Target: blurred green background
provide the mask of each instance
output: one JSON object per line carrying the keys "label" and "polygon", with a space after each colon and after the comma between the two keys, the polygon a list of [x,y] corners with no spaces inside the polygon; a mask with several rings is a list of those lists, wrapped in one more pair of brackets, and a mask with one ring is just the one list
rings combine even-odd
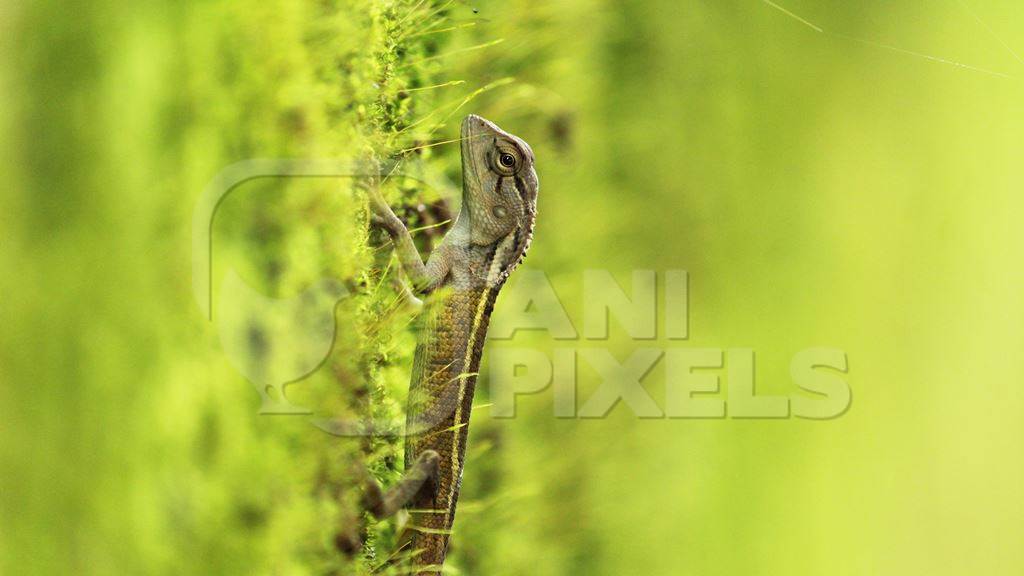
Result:
{"label": "blurred green background", "polygon": [[[422,181],[395,177],[386,192],[412,226],[443,223],[459,184],[457,143],[412,149],[456,138],[462,114],[478,112],[532,143],[542,184],[539,219],[527,267],[547,274],[579,330],[584,269],[607,269],[627,287],[633,269],[684,269],[690,272],[690,340],[631,342],[614,322],[609,342],[558,342],[543,333],[523,333],[491,347],[609,347],[622,359],[638,346],[752,348],[759,393],[793,395],[789,359],[805,347],[828,346],[846,351],[853,405],[836,420],[640,419],[621,404],[603,420],[555,420],[550,390],[520,399],[515,420],[491,419],[481,390],[448,570],[464,574],[1017,574],[1024,570],[1021,350],[1024,346],[1021,210],[1024,179],[1024,4],[1007,0],[857,2],[790,0],[783,5],[810,26],[764,2],[397,0],[28,3],[0,2],[0,572],[8,574],[369,574],[390,552],[396,523],[361,520],[351,480],[360,461],[387,483],[401,471],[400,440],[336,438],[311,425],[311,417],[260,415],[260,397],[225,352],[234,346],[265,367],[288,361],[296,344],[220,289],[231,270],[257,293],[287,302],[323,278],[337,279],[353,294],[334,310],[338,331],[331,357],[313,375],[289,387],[288,398],[325,416],[400,418],[413,344],[408,325],[413,313],[397,305],[396,271],[378,236],[368,232],[360,184],[333,179],[270,178],[246,184],[230,195],[214,223],[214,323],[204,318],[192,296],[192,211],[206,183],[231,162],[260,157],[404,159]],[[337,546],[337,534],[360,523],[368,546],[351,556]],[[644,381],[660,403],[666,381],[659,367]],[[580,398],[600,384],[596,375],[581,370]],[[236,334],[217,322],[240,310]],[[726,396],[729,366],[718,370]]]}

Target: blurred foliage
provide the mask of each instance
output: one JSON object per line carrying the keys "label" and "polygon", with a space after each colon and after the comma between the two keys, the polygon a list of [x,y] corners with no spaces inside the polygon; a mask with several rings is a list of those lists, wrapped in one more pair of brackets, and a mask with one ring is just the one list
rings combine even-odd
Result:
{"label": "blurred foliage", "polygon": [[[398,274],[382,236],[368,231],[359,181],[331,178],[263,178],[243,184],[224,201],[214,223],[214,322],[202,317],[191,293],[191,214],[204,188],[223,167],[255,157],[402,160],[386,193],[428,249],[457,203],[459,159],[457,123],[465,112],[482,113],[534,145],[542,186],[536,239],[526,265],[546,272],[574,322],[581,321],[583,269],[607,268],[627,286],[631,270],[683,268],[691,273],[691,339],[646,341],[641,345],[755,349],[758,393],[790,395],[789,358],[806,347],[831,346],[847,351],[854,406],[838,420],[640,420],[621,405],[604,420],[553,419],[551,390],[520,398],[518,418],[500,421],[476,410],[449,570],[466,574],[1013,574],[1023,569],[1024,509],[1019,351],[1024,343],[1020,272],[1024,113],[1021,107],[1024,6],[1017,2],[785,2],[825,34],[762,2],[352,0],[167,3],[95,1],[83,6],[47,1],[0,3],[0,295],[0,572],[15,574],[363,574],[391,554],[398,519],[374,523],[359,513],[353,482],[363,464],[387,485],[402,470],[400,439],[334,437],[312,425],[327,419],[401,420],[414,339],[395,284]],[[295,371],[287,328],[246,310],[249,304],[285,307],[279,317],[322,315],[332,303],[309,293],[327,278],[350,293],[333,309],[337,330],[330,358],[311,375],[282,388],[289,402],[313,414],[261,415],[260,395],[237,368],[239,361],[278,380]],[[523,333],[490,346],[609,347],[622,359],[638,346],[613,325],[610,341],[556,342],[544,333]],[[363,524],[364,549],[351,557],[338,547],[338,534]],[[657,367],[644,383],[660,401],[665,375]],[[584,369],[578,389],[584,400],[600,381]],[[230,277],[252,292],[228,291]],[[283,400],[281,386],[261,391]]]}

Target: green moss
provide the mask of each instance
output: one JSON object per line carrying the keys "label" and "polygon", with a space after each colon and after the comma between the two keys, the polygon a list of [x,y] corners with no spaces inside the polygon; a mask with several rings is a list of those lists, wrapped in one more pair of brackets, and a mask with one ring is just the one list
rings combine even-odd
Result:
{"label": "green moss", "polygon": [[[51,415],[53,423],[14,432],[5,444],[60,459],[22,463],[3,493],[4,509],[25,519],[5,528],[4,572],[365,574],[394,532],[390,524],[370,525],[367,552],[349,557],[335,547],[335,537],[347,522],[362,521],[353,484],[353,467],[361,463],[387,481],[403,466],[398,439],[338,438],[317,430],[309,416],[259,416],[259,394],[231,365],[219,319],[234,302],[220,299],[224,275],[232,269],[257,293],[287,301],[324,278],[340,281],[351,295],[334,309],[338,332],[332,355],[309,376],[285,387],[289,401],[311,408],[315,417],[400,418],[404,382],[393,366],[409,364],[413,341],[401,331],[409,315],[395,312],[389,255],[368,238],[362,196],[352,180],[273,178],[244,183],[225,200],[214,224],[214,324],[201,319],[191,299],[188,228],[193,205],[206,184],[225,165],[251,158],[360,158],[368,152],[385,159],[408,142],[395,135],[434,105],[432,92],[408,93],[407,88],[436,83],[437,68],[407,64],[436,52],[437,38],[403,36],[442,14],[434,2],[282,1],[214,2],[172,7],[94,3],[90,10],[74,14],[46,3],[20,7],[11,28],[20,56],[3,80],[31,88],[6,98],[25,112],[12,118],[18,168],[3,177],[20,184],[5,202],[23,206],[26,219],[17,236],[20,253],[4,252],[6,264],[23,267],[26,273],[3,280],[7,289],[51,296],[26,300],[5,319],[23,338],[38,340],[33,357],[5,362],[9,377],[39,385],[5,392]],[[240,349],[254,365],[288,367],[295,354],[279,323],[240,310]],[[72,138],[38,139],[52,125],[66,126]],[[85,259],[61,263],[70,248]],[[65,286],[60,296],[48,289],[55,283]]]}

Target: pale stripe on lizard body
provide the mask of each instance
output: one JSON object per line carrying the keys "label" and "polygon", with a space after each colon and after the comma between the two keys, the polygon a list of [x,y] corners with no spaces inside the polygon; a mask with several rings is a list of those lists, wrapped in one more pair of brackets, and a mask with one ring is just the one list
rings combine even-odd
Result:
{"label": "pale stripe on lizard body", "polygon": [[437,573],[444,562],[460,489],[473,397],[491,313],[505,280],[524,257],[532,239],[538,187],[532,150],[525,142],[481,118],[470,115],[462,125],[463,205],[455,224],[424,266],[404,226],[379,200],[373,207],[380,221],[391,234],[406,273],[419,289],[432,293],[418,325],[418,342],[410,386],[407,420],[406,463],[407,470],[432,451],[439,455],[434,482],[427,482],[411,500],[411,531],[406,542],[419,574]]}

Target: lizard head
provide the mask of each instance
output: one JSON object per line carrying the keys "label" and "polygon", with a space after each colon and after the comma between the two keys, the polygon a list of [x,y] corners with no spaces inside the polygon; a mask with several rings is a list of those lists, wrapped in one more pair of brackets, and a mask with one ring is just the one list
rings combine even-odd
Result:
{"label": "lizard head", "polygon": [[493,123],[476,115],[468,115],[462,123],[463,204],[460,219],[467,218],[471,244],[479,246],[495,245],[495,267],[489,275],[492,281],[503,281],[523,259],[532,239],[539,182],[535,171],[533,151],[525,141],[504,131]]}

